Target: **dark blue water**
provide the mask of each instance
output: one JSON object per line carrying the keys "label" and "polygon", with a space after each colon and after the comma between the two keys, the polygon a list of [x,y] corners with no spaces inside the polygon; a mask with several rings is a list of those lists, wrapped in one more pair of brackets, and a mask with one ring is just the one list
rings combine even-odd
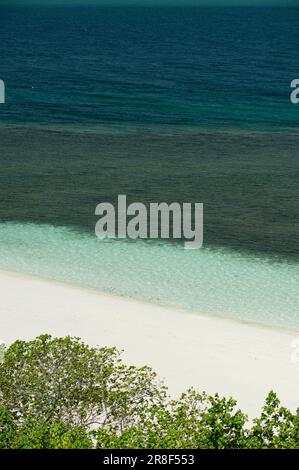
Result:
{"label": "dark blue water", "polygon": [[0,109],[0,121],[16,123],[62,124],[86,126],[117,126],[136,127],[174,126],[215,128],[262,128],[271,129],[297,127],[299,120],[299,108],[290,103],[290,82],[299,75],[299,39],[298,35],[299,9],[262,8],[45,8],[0,9],[0,41],[1,53],[0,76],[7,84],[7,105]]}
{"label": "dark blue water", "polygon": [[203,202],[205,209],[204,244],[298,261],[299,216],[298,211],[299,189],[298,141],[299,107],[290,103],[290,82],[299,75],[299,9],[269,8],[32,8],[0,8],[0,78],[6,81],[7,101],[0,108],[0,221],[75,227],[93,234],[95,222],[94,208],[101,201],[116,202],[118,194],[127,194],[129,202],[138,201],[147,204],[154,201]]}
{"label": "dark blue water", "polygon": [[[299,172],[299,106],[290,104],[290,82],[299,76],[299,9],[228,8],[34,8],[0,9],[0,78],[6,81],[7,101],[0,108],[0,269],[19,271],[101,289],[111,293],[200,312],[279,326],[299,326],[298,306]],[[129,202],[204,202],[204,248],[194,253],[183,249],[181,245],[158,241],[100,242],[94,234],[96,204],[105,201],[116,203],[118,194],[126,194]]]}

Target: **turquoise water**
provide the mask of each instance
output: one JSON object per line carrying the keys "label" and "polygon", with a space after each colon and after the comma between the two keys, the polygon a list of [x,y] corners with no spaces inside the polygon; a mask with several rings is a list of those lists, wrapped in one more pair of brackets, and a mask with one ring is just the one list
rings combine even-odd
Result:
{"label": "turquoise water", "polygon": [[[39,8],[0,8],[1,77],[6,82],[6,104],[0,107],[0,268],[18,271],[100,289],[112,293],[169,306],[173,305],[204,313],[281,326],[299,327],[298,299],[299,283],[299,184],[298,159],[299,137],[299,107],[290,103],[290,82],[298,76],[298,37],[299,9],[277,8]],[[116,204],[117,194],[126,194],[129,202],[202,202],[204,206],[204,250],[188,252],[178,245],[157,242],[99,242],[94,234],[96,204],[106,201]]]}
{"label": "turquoise water", "polygon": [[185,250],[179,245],[172,245],[161,242],[99,241],[95,237],[66,228],[47,225],[5,223],[0,225],[0,268],[18,271],[89,287],[100,289],[106,292],[167,306],[174,306],[207,314],[279,326],[299,327],[298,295],[299,275],[298,264],[287,262],[271,262],[265,258],[243,255],[224,250],[208,248],[196,251]]}

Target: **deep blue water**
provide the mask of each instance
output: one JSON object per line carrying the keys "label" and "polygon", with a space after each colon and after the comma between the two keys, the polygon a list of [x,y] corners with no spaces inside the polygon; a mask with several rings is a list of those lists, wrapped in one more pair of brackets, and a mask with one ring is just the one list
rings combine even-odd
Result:
{"label": "deep blue water", "polygon": [[290,103],[290,82],[299,75],[299,38],[298,33],[299,9],[262,8],[44,8],[0,9],[0,42],[1,52],[0,77],[7,83],[7,105],[0,110],[0,121],[24,123],[111,126],[177,126],[192,127],[265,128],[269,129],[297,127],[299,120],[299,108]]}
{"label": "deep blue water", "polygon": [[299,216],[298,211],[299,190],[298,133],[299,107],[290,103],[290,82],[299,75],[299,9],[275,8],[39,8],[0,8],[0,78],[6,82],[6,104],[0,106],[0,221],[44,223],[78,228],[94,232],[94,208],[102,200],[115,202],[118,194],[127,194],[129,200],[147,203],[154,201],[203,202],[205,207],[205,244],[253,252],[298,259]]}
{"label": "deep blue water", "polygon": [[[6,81],[6,104],[0,106],[0,268],[31,273],[165,305],[173,305],[205,313],[274,325],[298,327],[299,240],[299,106],[290,104],[290,82],[299,76],[299,9],[220,8],[33,8],[0,9],[0,78]],[[194,253],[184,251],[181,245],[162,242],[99,242],[94,234],[96,204],[105,201],[116,202],[117,194],[126,194],[129,202],[204,202],[204,248]]]}

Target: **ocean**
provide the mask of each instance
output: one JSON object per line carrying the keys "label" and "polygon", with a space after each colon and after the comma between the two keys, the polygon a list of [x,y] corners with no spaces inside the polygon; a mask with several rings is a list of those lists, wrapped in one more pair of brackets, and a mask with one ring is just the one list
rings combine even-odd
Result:
{"label": "ocean", "polygon": [[[6,104],[0,106],[0,267],[103,290],[114,294],[203,313],[276,326],[299,328],[298,206],[299,198],[299,107],[290,103],[290,82],[298,76],[299,9],[279,8],[22,8],[0,8],[0,37],[1,51],[0,78],[6,83]],[[204,202],[204,247],[197,252],[183,250],[182,244],[162,241],[98,241],[94,234],[96,204],[100,202],[116,202],[118,194],[126,194],[129,202]]]}

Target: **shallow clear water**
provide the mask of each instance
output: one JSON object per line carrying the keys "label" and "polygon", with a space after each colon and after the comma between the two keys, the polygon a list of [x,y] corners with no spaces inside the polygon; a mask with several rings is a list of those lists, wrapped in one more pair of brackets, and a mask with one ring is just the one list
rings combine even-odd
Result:
{"label": "shallow clear water", "polygon": [[286,327],[299,327],[298,295],[299,275],[299,265],[294,263],[280,263],[257,257],[238,254],[226,250],[206,249],[195,251],[184,250],[181,246],[161,242],[101,241],[90,235],[77,232],[67,228],[44,225],[7,223],[0,225],[0,268],[30,273],[36,275],[99,289],[107,292],[168,306],[175,306],[207,314]]}

